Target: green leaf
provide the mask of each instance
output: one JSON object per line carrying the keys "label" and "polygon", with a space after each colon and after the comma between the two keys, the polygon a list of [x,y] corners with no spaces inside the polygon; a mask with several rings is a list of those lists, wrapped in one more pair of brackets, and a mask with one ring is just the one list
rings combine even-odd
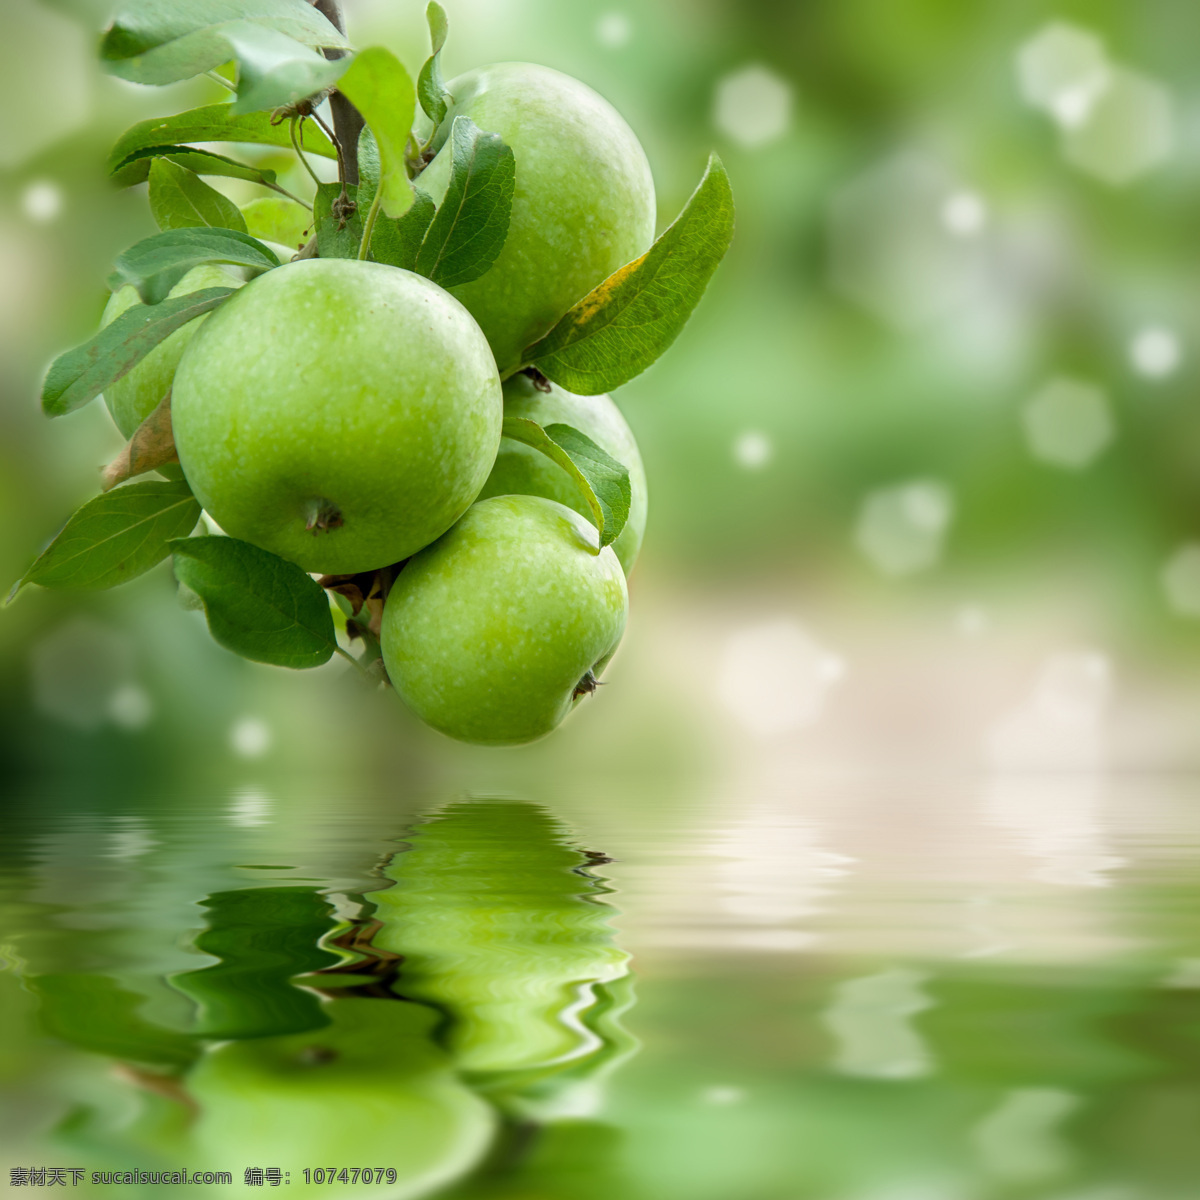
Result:
{"label": "green leaf", "polygon": [[422,67],[418,79],[418,94],[421,106],[436,128],[444,120],[451,97],[446,92],[440,70],[440,54],[448,35],[448,20],[444,10],[437,0],[430,0],[426,12],[431,41],[431,54]]}
{"label": "green leaf", "polygon": [[358,187],[347,184],[345,191],[348,201],[356,206],[352,211],[335,215],[334,210],[343,192],[343,185],[336,183],[320,184],[315,197],[313,218],[316,230],[318,253],[321,258],[357,258],[363,231],[361,208],[357,206]]}
{"label": "green leaf", "polygon": [[482,276],[496,260],[507,236],[515,179],[515,156],[498,135],[481,131],[468,117],[456,116],[452,128],[453,156],[450,178],[444,198],[422,243],[415,270],[446,289]]}
{"label": "green leaf", "polygon": [[389,51],[381,47],[371,47],[357,54],[339,84],[339,90],[353,103],[373,132],[379,152],[381,202],[383,213],[392,219],[402,216],[413,203],[413,192],[406,168],[406,152],[415,111],[415,93],[412,81],[401,62]]}
{"label": "green leaf", "polygon": [[414,270],[421,243],[434,217],[436,208],[432,199],[418,188],[414,188],[414,204],[398,221],[379,217],[373,234],[371,248],[373,257],[377,261],[408,270]]}
{"label": "green leaf", "polygon": [[[435,212],[435,205],[431,198],[419,188],[413,186],[414,201],[412,207],[401,217],[395,220],[382,216],[377,217],[371,244],[371,255],[375,261],[409,270],[414,268],[419,248]],[[359,139],[358,156],[360,176],[357,199],[363,211],[368,210],[379,181],[380,168],[377,144],[368,126],[364,128]]]}
{"label": "green leaf", "polygon": [[176,1071],[186,1068],[199,1056],[200,1048],[189,1035],[158,1026],[142,1017],[140,1011],[146,1003],[146,997],[125,989],[107,975],[76,971],[28,977],[25,983],[40,1000],[39,1019],[44,1032],[90,1051],[127,1062],[150,1063]]}
{"label": "green leaf", "polygon": [[712,155],[703,178],[679,217],[642,257],[624,266],[571,308],[545,337],[525,350],[523,361],[563,387],[578,394],[591,395],[612,391],[647,368],[672,344],[693,311],[731,241],[734,222],[733,200],[727,174],[718,157]]}
{"label": "green leaf", "polygon": [[43,385],[41,400],[43,411],[51,417],[64,415],[81,407],[131,370],[162,341],[177,329],[221,304],[235,292],[234,288],[209,288],[148,306],[136,305],[124,312],[85,343],[61,355],[52,363]]}
{"label": "green leaf", "polygon": [[211,634],[219,644],[253,661],[300,669],[319,666],[329,660],[336,648],[335,631],[325,591],[300,567],[248,543],[229,537],[212,536],[179,539],[171,544],[177,580],[202,598]]}
{"label": "green leaf", "polygon": [[200,175],[219,176],[240,179],[270,187],[275,187],[277,176],[274,170],[247,165],[209,151],[203,151],[180,145],[151,146],[135,152],[111,175],[114,182],[123,187],[132,186],[147,180],[154,161],[161,158]]}
{"label": "green leaf", "polygon": [[235,56],[221,30],[233,25],[250,25],[284,36],[308,47],[348,49],[347,41],[323,15],[304,0],[132,0],[122,7],[104,36],[99,57],[110,72],[139,83],[165,84],[217,67]]}
{"label": "green leaf", "polygon": [[352,61],[348,58],[328,59],[291,38],[248,22],[235,22],[219,28],[239,64],[238,94],[232,108],[241,113],[268,110],[292,104],[330,88],[345,74]]}
{"label": "green leaf", "polygon": [[196,1034],[207,1039],[233,1039],[273,1037],[320,1028],[330,1023],[322,1001],[312,992],[293,985],[293,977],[336,965],[339,956],[318,944],[333,926],[331,903],[313,886],[285,886],[214,892],[201,902],[208,928],[194,939],[195,949],[220,961],[171,976],[172,988],[195,1001],[197,1008]]}
{"label": "green leaf", "polygon": [[241,208],[250,235],[259,239],[298,249],[307,239],[313,226],[313,214],[300,204],[281,196],[257,198]]}
{"label": "green leaf", "polygon": [[[288,123],[273,125],[268,113],[239,113],[228,103],[202,107],[164,118],[153,118],[133,126],[120,137],[110,153],[108,163],[110,173],[117,174],[130,165],[138,155],[149,151],[177,154],[180,144],[198,142],[232,142],[291,147]],[[314,122],[303,122],[301,145],[306,152],[333,159],[337,157],[334,146]]]}
{"label": "green leaf", "polygon": [[274,253],[259,241],[245,233],[223,228],[188,228],[168,230],[141,241],[117,257],[109,284],[113,291],[126,284],[133,284],[146,304],[157,305],[184,275],[195,266],[210,262],[237,264],[261,271],[281,265]]}
{"label": "green leaf", "polygon": [[553,424],[543,428],[534,421],[519,417],[504,417],[501,435],[522,443],[540,451],[565,470],[577,484],[586,501],[600,535],[600,548],[611,544],[620,534],[628,518],[631,500],[631,488],[628,469],[579,431],[565,424]]}
{"label": "green leaf", "polygon": [[185,482],[146,481],[109,491],[84,504],[17,583],[9,594],[9,603],[24,584],[35,583],[43,587],[70,590],[95,590],[111,588],[144,573],[168,556],[170,542],[190,532],[199,520],[201,508]]}
{"label": "green leaf", "polygon": [[158,159],[152,164],[149,175],[149,202],[152,213],[161,230],[206,226],[247,232],[247,226],[241,212],[232,200],[207,185],[193,172],[164,159]]}

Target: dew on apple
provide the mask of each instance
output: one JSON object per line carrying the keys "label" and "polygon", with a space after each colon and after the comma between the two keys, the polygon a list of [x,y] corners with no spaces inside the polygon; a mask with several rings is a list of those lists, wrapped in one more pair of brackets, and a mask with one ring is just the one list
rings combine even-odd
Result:
{"label": "dew on apple", "polygon": [[887,575],[903,576],[929,569],[941,559],[944,540],[954,516],[954,497],[950,488],[939,480],[917,479],[873,491],[862,502],[855,530],[855,540],[859,548],[876,568]]}
{"label": "dew on apple", "polygon": [[1162,379],[1174,374],[1179,368],[1182,358],[1182,349],[1178,335],[1172,330],[1162,326],[1149,326],[1139,331],[1131,341],[1129,351],[1130,361],[1138,373],[1152,379]]}
{"label": "dew on apple", "polygon": [[716,86],[713,111],[713,124],[718,131],[747,149],[757,149],[781,138],[790,127],[793,104],[793,90],[791,84],[763,64],[750,64],[723,77]]}
{"label": "dew on apple", "polygon": [[1092,464],[1114,439],[1116,432],[1107,397],[1099,387],[1078,379],[1062,377],[1052,380],[1037,392],[1022,410],[1021,420],[1031,455],[1045,463],[1068,470],[1080,470]]}
{"label": "dew on apple", "polygon": [[253,716],[243,716],[236,721],[229,732],[230,744],[235,754],[243,758],[251,759],[260,758],[270,749],[273,739],[269,726],[260,718]]}

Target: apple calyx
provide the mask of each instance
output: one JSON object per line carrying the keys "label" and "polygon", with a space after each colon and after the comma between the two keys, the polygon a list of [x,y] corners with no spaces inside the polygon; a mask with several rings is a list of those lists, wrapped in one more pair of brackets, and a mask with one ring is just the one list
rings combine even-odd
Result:
{"label": "apple calyx", "polygon": [[306,530],[312,532],[314,536],[342,526],[344,521],[341,511],[333,502],[325,499],[311,499],[306,506]]}
{"label": "apple calyx", "polygon": [[599,687],[604,685],[602,681],[598,680],[590,668],[575,686],[572,696],[573,701],[583,696],[594,694]]}

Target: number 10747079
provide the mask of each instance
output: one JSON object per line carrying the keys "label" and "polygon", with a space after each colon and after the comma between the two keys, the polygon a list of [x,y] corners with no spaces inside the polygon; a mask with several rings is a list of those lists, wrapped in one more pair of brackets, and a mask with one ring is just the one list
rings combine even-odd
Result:
{"label": "number 10747079", "polygon": [[316,1167],[303,1169],[304,1182],[314,1184],[347,1184],[374,1184],[383,1183],[391,1185],[396,1183],[398,1177],[396,1167]]}

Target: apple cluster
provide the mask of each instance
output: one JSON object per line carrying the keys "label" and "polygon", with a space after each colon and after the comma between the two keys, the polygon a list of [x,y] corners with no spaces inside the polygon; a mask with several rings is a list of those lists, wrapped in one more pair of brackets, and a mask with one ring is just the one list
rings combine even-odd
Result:
{"label": "apple cluster", "polygon": [[[733,221],[723,172],[710,167],[688,210],[655,242],[655,191],[644,149],[614,107],[579,81],[545,67],[511,62],[482,67],[443,84],[438,64],[446,17],[436,2],[429,7],[433,52],[415,89],[398,60],[379,47],[352,56],[303,0],[293,0],[319,55],[297,42],[295,70],[259,77],[224,24],[195,29],[240,63],[239,100],[130,131],[114,153],[114,176],[149,179],[151,206],[164,231],[120,256],[100,334],[50,367],[42,406],[59,416],[100,392],[129,446],[106,474],[107,494],[84,506],[21,581],[51,586],[110,586],[173,552],[182,592],[205,609],[216,640],[257,660],[309,667],[339,652],[384,678],[421,719],[450,737],[490,745],[525,743],[549,733],[596,686],[626,628],[627,585],[647,524],[647,481],[633,433],[607,391],[645,367],[673,340],[724,250]],[[198,179],[253,169],[185,144],[226,127],[227,140],[277,141],[282,123],[303,160],[311,117],[319,126],[307,148],[337,155],[339,183],[319,184],[309,216],[293,196],[265,222]],[[197,52],[169,25],[154,45],[155,5],[139,0],[111,28],[105,46],[142,45],[124,68],[133,73],[195,70]],[[288,99],[268,113],[242,118],[243,97]],[[331,130],[317,113],[329,94],[343,103]],[[334,70],[339,89],[295,96]],[[129,549],[119,563],[98,546],[124,539]],[[152,469],[168,482],[115,486]],[[203,509],[206,537],[181,539]],[[410,133],[417,95],[428,120]],[[255,180],[282,193],[269,172]]]}

